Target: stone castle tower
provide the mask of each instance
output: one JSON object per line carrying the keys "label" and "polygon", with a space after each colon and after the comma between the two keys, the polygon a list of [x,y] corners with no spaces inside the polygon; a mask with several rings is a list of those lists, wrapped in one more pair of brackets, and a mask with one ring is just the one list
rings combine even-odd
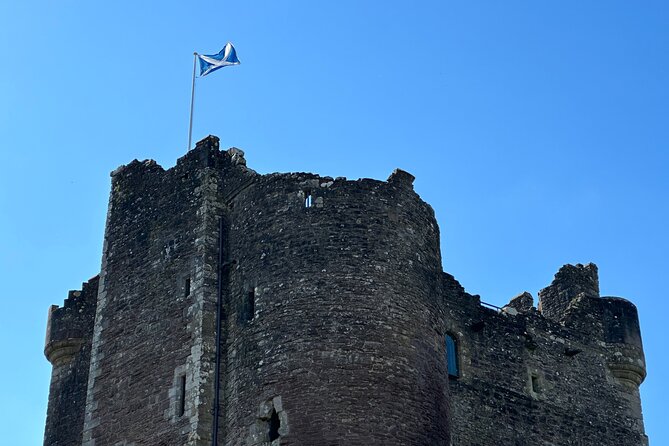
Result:
{"label": "stone castle tower", "polygon": [[442,270],[438,228],[432,209],[413,191],[413,176],[398,169],[385,181],[336,179],[305,173],[259,175],[248,167],[240,149],[220,150],[218,138],[209,136],[166,171],[153,161],[133,162],[114,171],[100,274],[70,293],[63,306],[50,308],[45,353],[53,366],[44,445],[126,446],[157,445],[275,446],[279,445],[480,446],[646,445],[638,387],[646,374],[636,307],[622,298],[600,297],[595,265],[564,265],[551,285],[540,292],[537,310],[529,293],[521,294],[500,310],[487,307]]}

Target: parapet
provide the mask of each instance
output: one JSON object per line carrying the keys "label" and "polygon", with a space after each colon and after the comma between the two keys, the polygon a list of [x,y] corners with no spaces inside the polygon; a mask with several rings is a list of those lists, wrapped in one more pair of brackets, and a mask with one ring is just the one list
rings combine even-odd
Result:
{"label": "parapet", "polygon": [[53,305],[49,308],[44,354],[53,366],[69,363],[79,351],[81,347],[91,335],[94,321],[99,277],[95,276],[87,282],[83,283],[81,290],[73,290],[69,292],[63,306]]}
{"label": "parapet", "polygon": [[[214,136],[210,135],[196,143],[196,147],[177,160],[177,168],[191,169],[200,167],[218,167],[224,157],[233,158],[240,164],[245,164],[245,161],[239,161],[241,153],[241,160],[243,160],[243,152],[235,148],[231,149],[228,153],[219,151],[219,139]],[[135,174],[158,173],[165,173],[165,169],[152,159],[148,159],[141,161],[136,159],[128,164],[121,165],[112,171],[110,175],[115,182],[125,177],[129,177]]]}

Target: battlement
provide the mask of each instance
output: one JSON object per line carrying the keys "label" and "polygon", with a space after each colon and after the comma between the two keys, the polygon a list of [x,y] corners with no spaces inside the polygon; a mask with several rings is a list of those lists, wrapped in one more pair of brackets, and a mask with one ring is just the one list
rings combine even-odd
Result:
{"label": "battlement", "polygon": [[227,150],[219,150],[220,143],[217,137],[211,135],[196,143],[195,148],[177,160],[176,166],[166,170],[155,161],[150,159],[141,161],[136,159],[126,165],[122,165],[110,173],[116,186],[112,190],[119,190],[121,183],[129,187],[137,187],[138,181],[150,181],[151,177],[161,179],[165,176],[185,180],[206,168],[211,168],[223,172],[223,181],[235,186],[240,187],[250,180],[262,177],[271,180],[290,179],[302,182],[304,186],[325,187],[346,182],[352,185],[358,185],[364,189],[368,189],[374,185],[388,184],[396,187],[413,189],[414,176],[402,169],[395,169],[385,182],[378,180],[363,178],[356,180],[348,180],[344,177],[333,178],[305,172],[283,173],[273,173],[265,175],[260,175],[246,167],[245,152],[233,146]]}
{"label": "battlement", "polygon": [[79,351],[86,338],[90,338],[94,320],[99,277],[95,276],[82,284],[82,290],[70,290],[63,306],[53,305],[49,308],[44,354],[54,366],[64,364],[72,360]]}
{"label": "battlement", "polygon": [[45,444],[80,444],[84,418],[84,411],[90,362],[90,351],[96,313],[99,281],[99,275],[82,284],[81,290],[71,290],[61,307],[54,305],[50,306],[48,319],[44,354],[53,366],[50,386],[49,401],[45,431]]}

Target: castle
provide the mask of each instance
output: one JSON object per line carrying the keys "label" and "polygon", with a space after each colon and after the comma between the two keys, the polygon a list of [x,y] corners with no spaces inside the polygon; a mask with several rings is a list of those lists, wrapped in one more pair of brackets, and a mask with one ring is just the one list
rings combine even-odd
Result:
{"label": "castle", "polygon": [[646,445],[638,388],[646,374],[636,306],[625,299],[599,296],[596,265],[565,265],[539,294],[537,309],[530,294],[520,294],[502,308],[491,308],[464,290],[454,277],[442,271],[438,228],[433,211],[413,190],[413,175],[396,169],[386,181],[322,177],[308,173],[261,175],[248,168],[241,149],[220,150],[218,137],[208,136],[167,171],[153,161],[134,161],[113,171],[100,274],[69,294],[63,306],[50,307],[45,352],[53,366],[44,445],[123,446],[158,445],[275,446],[279,445],[480,446]]}

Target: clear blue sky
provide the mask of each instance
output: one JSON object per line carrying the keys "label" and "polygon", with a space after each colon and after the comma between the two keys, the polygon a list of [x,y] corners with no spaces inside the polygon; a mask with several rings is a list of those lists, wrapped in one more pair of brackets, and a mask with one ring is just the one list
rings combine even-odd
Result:
{"label": "clear blue sky", "polygon": [[471,292],[498,306],[525,289],[536,295],[562,264],[593,261],[599,265],[602,294],[631,298],[639,307],[649,373],[641,389],[647,430],[653,445],[669,444],[669,427],[666,422],[669,371],[667,321],[669,150],[669,4],[665,1],[370,1],[126,1],[100,2],[0,0],[0,196],[1,354],[0,436],[4,445],[39,445],[43,432],[50,368],[42,353],[48,305],[61,304],[67,292],[98,273],[111,170],[134,159],[152,158],[168,168],[185,152],[193,51],[214,54],[229,40],[235,43],[242,65],[220,71],[198,81],[194,139],[217,134],[224,145],[245,149],[249,166],[262,173],[277,171],[311,171],[333,176],[385,178],[397,166],[416,174],[416,191],[435,208],[441,228],[444,265]]}

